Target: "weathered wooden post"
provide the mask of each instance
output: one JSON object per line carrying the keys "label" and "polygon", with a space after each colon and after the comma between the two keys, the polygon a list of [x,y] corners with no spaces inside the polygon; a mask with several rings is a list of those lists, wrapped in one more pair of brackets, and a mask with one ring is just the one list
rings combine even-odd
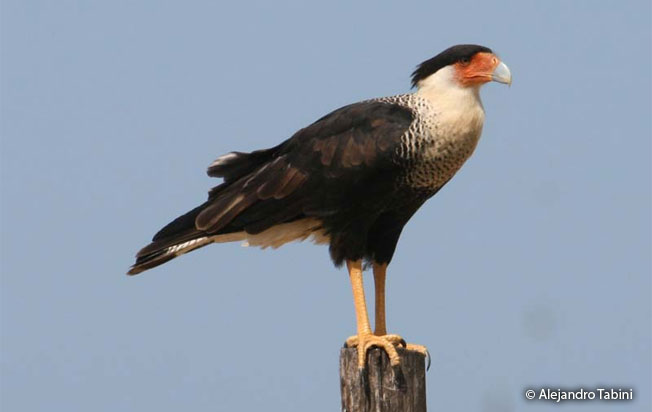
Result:
{"label": "weathered wooden post", "polygon": [[342,348],[340,355],[340,372],[342,407],[343,412],[426,412],[425,356],[418,352],[397,348],[401,361],[401,365],[405,381],[405,388],[401,389],[396,386],[394,372],[384,351],[375,347],[368,352],[367,367],[367,376],[363,378],[359,373],[356,348]]}

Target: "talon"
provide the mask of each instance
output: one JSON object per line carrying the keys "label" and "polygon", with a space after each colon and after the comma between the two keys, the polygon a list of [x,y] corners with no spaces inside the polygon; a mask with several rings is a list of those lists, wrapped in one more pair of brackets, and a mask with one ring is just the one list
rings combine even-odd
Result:
{"label": "talon", "polygon": [[[394,334],[389,334],[385,335],[372,335],[381,338],[395,346],[400,346],[406,349],[408,345],[406,342],[401,336]],[[352,348],[358,346],[358,335],[353,335],[346,339],[344,346],[346,348]]]}
{"label": "talon", "polygon": [[345,343],[346,347],[358,347],[358,365],[362,370],[366,365],[366,360],[367,352],[373,347],[377,347],[383,349],[387,354],[392,365],[396,365],[400,362],[398,353],[395,347],[400,342],[401,338],[396,339],[394,335],[378,336],[371,333],[364,333],[357,336],[353,336],[347,339]]}
{"label": "talon", "polygon": [[401,346],[405,348],[407,345],[406,341],[399,335],[393,334],[385,334],[387,335],[382,335],[386,340],[390,341],[393,345],[397,346]]}

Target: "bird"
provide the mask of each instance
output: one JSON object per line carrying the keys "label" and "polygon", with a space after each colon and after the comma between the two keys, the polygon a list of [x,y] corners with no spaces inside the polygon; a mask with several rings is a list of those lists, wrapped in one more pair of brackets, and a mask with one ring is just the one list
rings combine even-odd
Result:
{"label": "bird", "polygon": [[[218,157],[207,169],[208,176],[223,179],[222,183],[211,189],[204,203],[175,219],[155,234],[150,244],[140,250],[128,274],[135,275],[209,244],[240,241],[246,246],[277,248],[289,242],[310,239],[315,243],[328,245],[331,258],[336,267],[347,266],[352,290],[356,317],[357,333],[346,340],[346,346],[357,348],[357,360],[360,371],[365,371],[366,354],[371,347],[379,347],[386,353],[399,385],[403,380],[397,348],[400,344],[410,350],[426,352],[425,346],[407,343],[399,334],[388,334],[386,326],[385,289],[386,274],[404,226],[423,204],[445,186],[473,153],[482,132],[485,114],[479,93],[481,86],[492,81],[511,85],[512,77],[509,68],[490,48],[472,44],[454,45],[418,65],[411,76],[413,91],[403,94],[366,100],[339,108],[320,118],[274,147],[247,153],[235,151]],[[363,269],[372,268],[375,294],[375,326],[371,329],[364,292]]]}

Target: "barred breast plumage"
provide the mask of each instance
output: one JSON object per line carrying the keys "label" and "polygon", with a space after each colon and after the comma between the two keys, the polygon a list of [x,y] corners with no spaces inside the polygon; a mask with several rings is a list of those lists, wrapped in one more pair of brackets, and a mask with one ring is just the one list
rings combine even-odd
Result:
{"label": "barred breast plumage", "polygon": [[436,191],[452,178],[474,151],[481,134],[484,117],[484,112],[480,103],[471,101],[464,107],[452,107],[446,102],[432,101],[418,94],[406,94],[381,98],[375,100],[399,105],[407,108],[413,112],[414,120],[401,139],[401,144],[396,153],[396,160],[406,168],[400,183],[415,189]]}

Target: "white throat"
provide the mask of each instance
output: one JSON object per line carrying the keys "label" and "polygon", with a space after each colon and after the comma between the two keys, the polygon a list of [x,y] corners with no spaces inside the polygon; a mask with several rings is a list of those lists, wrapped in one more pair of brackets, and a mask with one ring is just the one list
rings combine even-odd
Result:
{"label": "white throat", "polygon": [[454,104],[461,104],[467,107],[478,105],[482,107],[479,91],[479,86],[473,87],[463,87],[457,80],[455,74],[455,70],[453,66],[446,66],[418,83],[416,94],[438,105],[449,103]]}
{"label": "white throat", "polygon": [[454,66],[447,66],[417,83],[416,95],[429,101],[435,112],[437,125],[450,130],[450,132],[477,134],[477,138],[481,132],[484,120],[484,111],[479,93],[479,86],[473,87],[464,87],[456,79]]}

